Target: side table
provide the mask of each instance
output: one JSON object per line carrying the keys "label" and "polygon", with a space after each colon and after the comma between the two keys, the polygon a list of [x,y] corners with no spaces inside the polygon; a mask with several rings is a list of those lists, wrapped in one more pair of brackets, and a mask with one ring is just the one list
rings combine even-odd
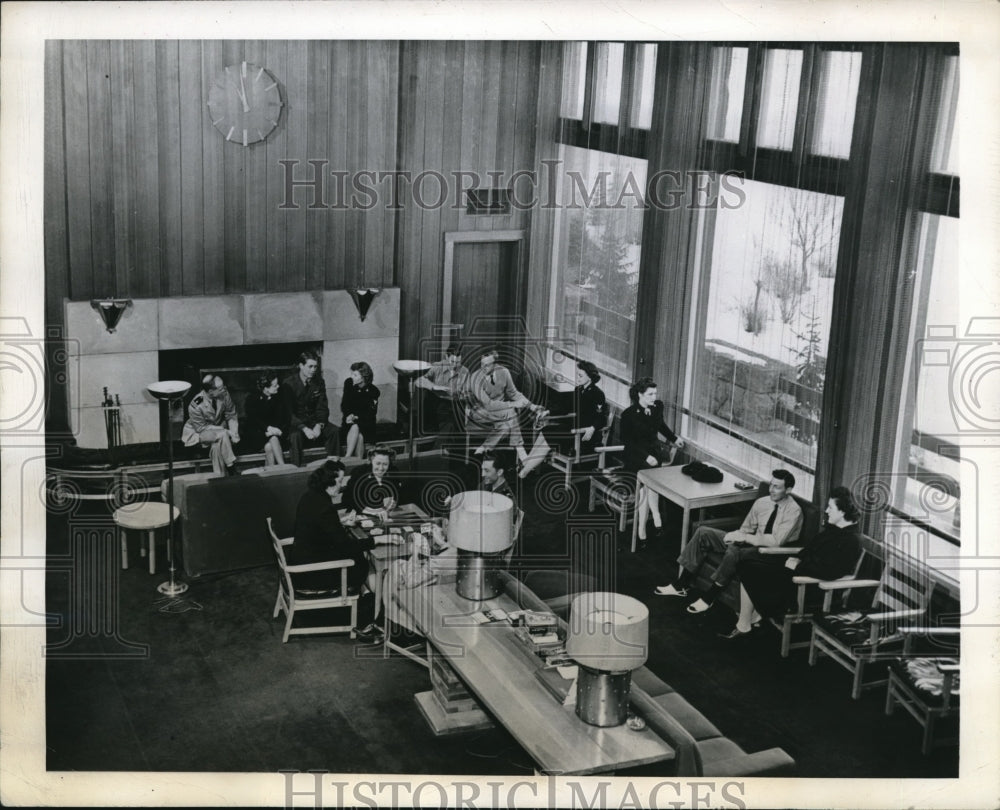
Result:
{"label": "side table", "polygon": [[[171,507],[166,503],[148,502],[137,505],[127,506],[117,509],[112,516],[120,530],[122,558],[122,569],[128,569],[127,542],[126,530],[130,529],[148,532],[149,574],[155,574],[155,530],[171,524]],[[180,514],[178,507],[173,507],[172,519],[176,520]],[[168,560],[172,559],[169,542],[167,548]]]}

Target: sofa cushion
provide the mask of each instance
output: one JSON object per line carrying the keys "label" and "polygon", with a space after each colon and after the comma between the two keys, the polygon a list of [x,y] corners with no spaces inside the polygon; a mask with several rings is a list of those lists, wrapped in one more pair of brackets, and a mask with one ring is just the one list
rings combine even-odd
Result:
{"label": "sofa cushion", "polygon": [[632,672],[632,683],[640,688],[652,698],[656,698],[667,693],[674,691],[672,687],[657,676],[650,670],[644,666],[637,669]]}
{"label": "sofa cushion", "polygon": [[670,691],[655,698],[656,702],[680,722],[697,741],[701,741],[721,736],[721,732],[699,711],[692,706],[684,697],[675,691]]}

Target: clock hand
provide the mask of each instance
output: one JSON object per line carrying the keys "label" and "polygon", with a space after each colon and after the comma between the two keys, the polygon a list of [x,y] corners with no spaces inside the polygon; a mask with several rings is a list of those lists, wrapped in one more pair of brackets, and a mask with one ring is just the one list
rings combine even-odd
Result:
{"label": "clock hand", "polygon": [[242,102],[243,106],[244,112],[249,112],[250,108],[247,99],[245,88],[245,80],[243,75],[241,72],[240,79],[240,87],[239,96]]}

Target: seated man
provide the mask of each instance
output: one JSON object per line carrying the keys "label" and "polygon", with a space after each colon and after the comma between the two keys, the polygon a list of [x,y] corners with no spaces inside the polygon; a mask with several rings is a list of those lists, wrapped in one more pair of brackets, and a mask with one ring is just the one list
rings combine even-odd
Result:
{"label": "seated man", "polygon": [[208,374],[202,378],[202,389],[192,400],[188,407],[189,418],[184,424],[181,438],[185,446],[203,445],[208,447],[214,473],[236,475],[235,466],[236,456],[231,445],[240,441],[236,407],[220,376]]}
{"label": "seated man", "polygon": [[777,469],[772,472],[768,495],[755,501],[739,530],[727,533],[712,527],[699,527],[692,538],[683,548],[678,558],[682,571],[676,583],[658,587],[655,592],[662,596],[687,596],[689,584],[693,583],[708,554],[724,552],[722,561],[712,577],[712,586],[704,596],[687,607],[688,613],[700,613],[708,609],[725,586],[729,583],[742,559],[758,554],[757,548],[761,546],[778,546],[794,543],[799,537],[803,520],[802,510],[790,494],[795,482],[794,476],[785,469]]}
{"label": "seated man", "polygon": [[481,462],[481,474],[482,490],[503,495],[511,499],[517,510],[517,500],[506,478],[506,467],[499,453],[488,452],[483,454]]}
{"label": "seated man", "polygon": [[519,460],[524,461],[527,457],[518,420],[518,410],[527,407],[533,412],[540,410],[540,406],[531,403],[514,385],[510,372],[496,362],[499,355],[499,347],[494,346],[487,349],[481,358],[481,367],[471,375],[470,384],[472,405],[468,428],[489,431],[486,437],[474,453],[478,455],[498,445],[504,437],[509,437],[509,444],[516,450]]}
{"label": "seated man", "polygon": [[305,446],[323,443],[328,456],[336,456],[339,448],[339,433],[337,427],[329,422],[329,406],[323,377],[318,372],[319,358],[315,352],[307,350],[300,354],[297,371],[283,380],[282,387],[290,413],[289,445],[291,462],[297,466],[303,466],[303,451]]}
{"label": "seated man", "polygon": [[468,399],[469,391],[469,370],[461,364],[461,352],[457,344],[451,344],[446,348],[443,359],[433,364],[427,373],[416,379],[415,387],[421,389],[424,394],[423,403],[427,406],[421,409],[422,413],[433,414],[433,419],[428,427],[432,427],[442,434],[453,434],[458,432],[457,415]]}

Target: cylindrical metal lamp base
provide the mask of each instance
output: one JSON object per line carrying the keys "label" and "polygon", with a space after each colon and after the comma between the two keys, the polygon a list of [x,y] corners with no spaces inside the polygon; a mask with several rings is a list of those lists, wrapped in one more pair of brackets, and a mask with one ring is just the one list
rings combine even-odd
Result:
{"label": "cylindrical metal lamp base", "polygon": [[498,596],[503,590],[498,574],[504,567],[503,553],[495,554],[479,554],[462,549],[458,549],[456,592],[464,598],[475,601],[483,601]]}
{"label": "cylindrical metal lamp base", "polygon": [[601,727],[619,726],[627,720],[631,675],[631,671],[617,672],[605,672],[578,665],[576,713],[579,718],[590,725]]}

